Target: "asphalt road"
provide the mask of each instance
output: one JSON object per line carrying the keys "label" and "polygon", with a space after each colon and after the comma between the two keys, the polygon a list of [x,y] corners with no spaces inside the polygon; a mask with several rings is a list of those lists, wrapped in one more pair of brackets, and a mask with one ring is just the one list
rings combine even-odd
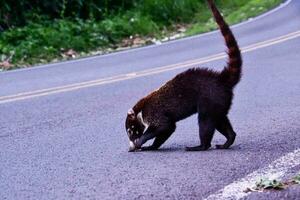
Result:
{"label": "asphalt road", "polygon": [[[178,73],[190,67],[199,65],[220,70],[225,63],[225,59],[214,55],[225,51],[223,39],[218,32],[206,34],[158,45],[103,56],[99,56],[27,69],[0,73],[0,199],[113,199],[230,199],[300,199],[300,186],[295,186],[279,192],[255,193],[245,193],[236,190],[242,181],[250,177],[257,179],[269,172],[281,174],[281,178],[288,179],[300,171],[300,79],[300,1],[293,0],[280,8],[264,16],[233,28],[236,37],[243,50],[244,65],[242,81],[235,90],[235,97],[230,116],[238,138],[230,150],[217,150],[213,148],[205,152],[184,152],[184,147],[199,144],[196,116],[180,122],[176,131],[159,151],[128,153],[128,141],[124,125],[127,110],[141,97],[155,89]],[[212,144],[224,142],[224,138],[217,132]],[[234,196],[226,198],[225,191]],[[244,48],[253,44],[253,48]]]}

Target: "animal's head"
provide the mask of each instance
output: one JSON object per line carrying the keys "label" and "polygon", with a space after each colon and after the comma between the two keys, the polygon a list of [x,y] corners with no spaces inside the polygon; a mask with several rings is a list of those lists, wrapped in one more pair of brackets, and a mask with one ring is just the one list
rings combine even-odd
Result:
{"label": "animal's head", "polygon": [[145,125],[144,125],[142,120],[140,116],[135,113],[133,109],[130,109],[127,114],[125,125],[126,131],[129,138],[130,146],[129,151],[133,151],[136,149],[136,145],[135,145],[138,139],[142,136],[145,129]]}

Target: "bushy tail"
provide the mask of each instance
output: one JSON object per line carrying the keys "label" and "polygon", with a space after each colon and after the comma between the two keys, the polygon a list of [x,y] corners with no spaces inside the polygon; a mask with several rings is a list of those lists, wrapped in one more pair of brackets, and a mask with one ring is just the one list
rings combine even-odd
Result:
{"label": "bushy tail", "polygon": [[214,16],[215,20],[218,25],[223,36],[225,40],[226,45],[228,49],[227,53],[229,57],[229,59],[227,63],[227,65],[223,70],[220,75],[220,79],[226,84],[230,86],[230,87],[234,87],[239,81],[241,77],[241,75],[242,59],[239,47],[234,36],[232,32],[215,5],[213,0],[207,0],[208,4],[211,9]]}

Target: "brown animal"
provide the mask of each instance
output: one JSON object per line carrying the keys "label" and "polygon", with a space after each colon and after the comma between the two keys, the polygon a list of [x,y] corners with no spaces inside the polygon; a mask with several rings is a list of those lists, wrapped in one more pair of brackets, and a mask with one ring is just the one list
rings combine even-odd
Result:
{"label": "brown animal", "polygon": [[[134,151],[139,149],[146,150],[156,150],[168,139],[175,130],[177,121],[184,119],[198,112],[198,117],[200,145],[193,147],[185,147],[189,151],[200,151],[210,149],[214,132],[217,130],[226,137],[227,141],[224,144],[215,146],[219,149],[225,149],[230,147],[234,142],[236,135],[227,116],[231,106],[233,97],[233,88],[239,81],[241,77],[242,57],[237,43],[233,34],[215,5],[213,0],[208,0],[208,4],[219,27],[224,38],[228,51],[228,55],[229,59],[227,65],[220,73],[206,68],[193,68],[179,74],[160,88],[138,101],[136,105],[128,111],[125,124],[127,133],[130,141],[130,147],[129,151]],[[147,147],[141,147],[145,142],[155,137],[153,144]]]}

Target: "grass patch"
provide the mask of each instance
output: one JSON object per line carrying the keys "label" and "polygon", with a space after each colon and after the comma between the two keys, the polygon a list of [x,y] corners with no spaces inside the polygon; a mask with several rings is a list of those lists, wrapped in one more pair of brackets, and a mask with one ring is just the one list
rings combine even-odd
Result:
{"label": "grass patch", "polygon": [[[6,70],[30,66],[38,64],[88,55],[92,52],[100,53],[109,49],[116,49],[121,46],[144,45],[153,40],[160,40],[165,37],[174,34],[178,28],[178,24],[184,27],[184,33],[179,36],[187,36],[209,31],[217,28],[205,2],[198,0],[145,0],[126,11],[121,11],[108,16],[101,20],[97,20],[92,17],[88,20],[78,19],[57,19],[51,20],[46,17],[38,16],[34,22],[29,22],[25,27],[11,28],[0,33],[0,69]],[[236,23],[259,14],[279,4],[282,0],[216,0],[217,3],[229,24]]]}
{"label": "grass patch", "polygon": [[[228,24],[235,24],[237,23],[258,15],[268,10],[281,3],[281,0],[267,0],[263,1],[257,0],[244,0],[236,1],[224,0],[220,5],[220,9],[225,17]],[[185,34],[189,36],[217,29],[217,26],[214,21],[211,17],[210,10],[204,9],[196,15],[194,22]]]}

